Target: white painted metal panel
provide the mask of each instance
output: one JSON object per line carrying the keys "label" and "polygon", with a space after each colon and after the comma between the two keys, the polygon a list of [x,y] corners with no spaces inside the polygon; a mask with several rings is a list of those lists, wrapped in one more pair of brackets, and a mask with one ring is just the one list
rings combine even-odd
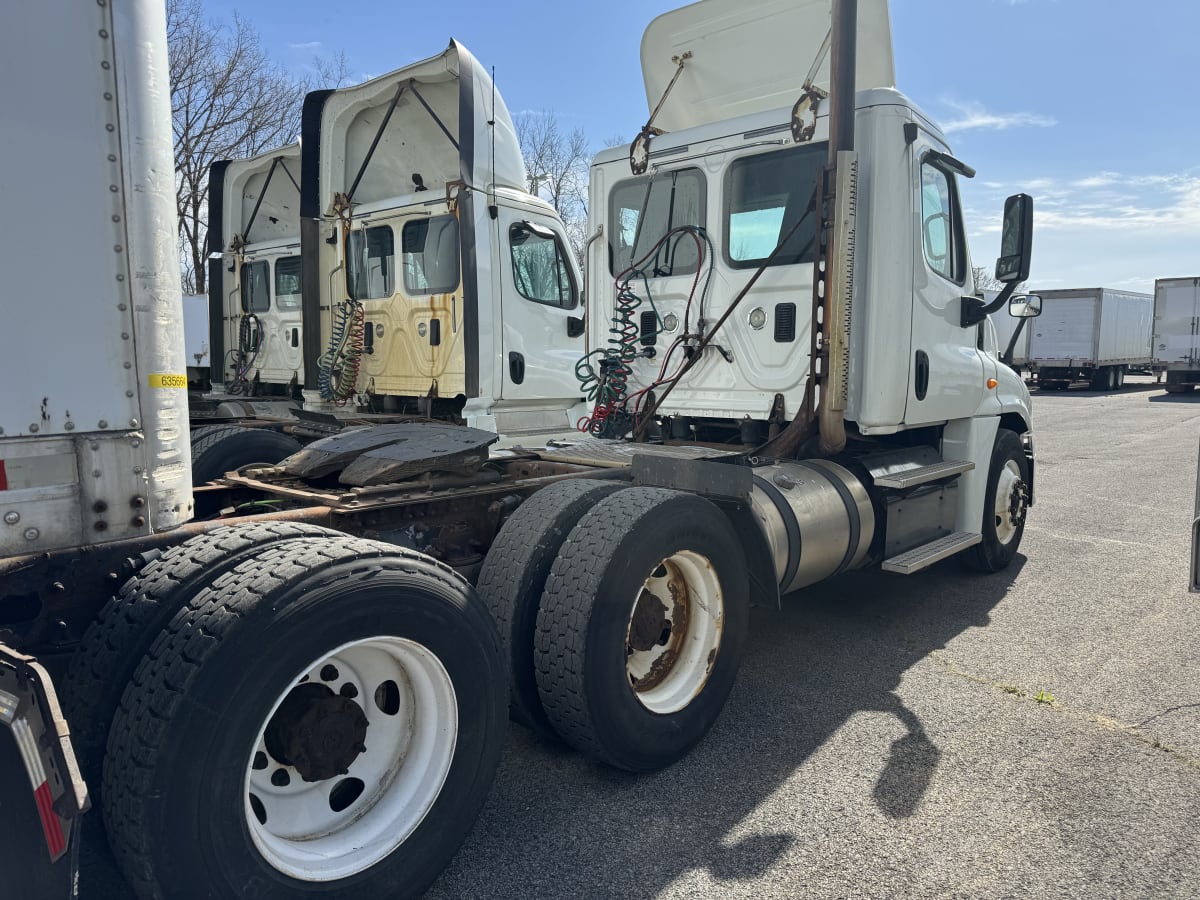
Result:
{"label": "white painted metal panel", "polygon": [[1041,316],[1034,319],[1030,347],[1030,358],[1040,363],[1052,362],[1086,364],[1093,363],[1099,312],[1099,291],[1089,291],[1073,294],[1066,292],[1040,292],[1043,299],[1043,311]]}
{"label": "white painted metal panel", "polygon": [[[659,15],[645,30],[641,46],[642,69],[649,110],[655,109],[676,72],[674,58],[690,51],[684,70],[654,122],[655,127],[674,131],[794,104],[810,67],[816,61],[831,24],[832,0],[764,0],[750,5],[742,0],[705,0]],[[859,0],[856,91],[895,86],[895,77],[890,22],[886,0]],[[829,88],[829,56],[827,52],[813,82],[820,87]]]}
{"label": "white painted metal panel", "polygon": [[1200,336],[1197,317],[1200,313],[1200,277],[1160,279],[1155,284],[1153,354],[1154,362],[1164,364],[1200,364]]}
{"label": "white painted metal panel", "polygon": [[1101,315],[1096,356],[1097,364],[1149,364],[1151,357],[1151,340],[1153,313],[1153,299],[1151,295],[1105,289],[1102,293]]}

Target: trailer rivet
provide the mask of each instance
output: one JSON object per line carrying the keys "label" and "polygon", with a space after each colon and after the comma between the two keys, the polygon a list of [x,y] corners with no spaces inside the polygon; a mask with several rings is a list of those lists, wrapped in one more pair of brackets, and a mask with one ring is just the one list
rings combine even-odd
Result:
{"label": "trailer rivet", "polygon": [[102,474],[101,470],[97,469],[95,469],[92,473],[94,478],[100,478]]}
{"label": "trailer rivet", "polygon": [[131,390],[127,390],[125,393],[126,397],[131,398],[134,396],[134,392]]}
{"label": "trailer rivet", "polygon": [[118,282],[122,282],[125,280],[125,276],[123,274],[119,274],[115,277]]}
{"label": "trailer rivet", "polygon": [[94,530],[101,532],[107,530],[108,526],[108,522],[101,520],[94,522]]}
{"label": "trailer rivet", "polygon": [[40,531],[36,528],[29,528],[24,532],[24,536],[27,541],[36,541],[40,535]]}
{"label": "trailer rivet", "polygon": [[130,506],[135,509],[143,508],[146,502],[144,497],[140,496],[136,496],[130,499]]}
{"label": "trailer rivet", "polygon": [[108,508],[107,502],[101,499],[94,502],[92,509],[96,514],[104,513]]}
{"label": "trailer rivet", "polygon": [[105,92],[103,96],[105,100],[110,101],[114,98],[110,92]]}
{"label": "trailer rivet", "polygon": [[101,68],[107,70],[111,67],[109,62],[106,60],[101,62]]}
{"label": "trailer rivet", "polygon": [[130,418],[130,427],[136,428],[139,427],[139,420],[136,418]]}
{"label": "trailer rivet", "polygon": [[36,433],[40,430],[38,424],[34,423],[30,425],[29,430],[32,433]]}
{"label": "trailer rivet", "polygon": [[89,443],[90,449],[94,451],[98,450],[99,446],[98,442],[93,441]]}
{"label": "trailer rivet", "polygon": [[75,426],[74,422],[68,420],[64,425],[65,430],[70,431],[74,430]]}
{"label": "trailer rivet", "polygon": [[123,340],[128,340],[130,335],[126,332],[122,332],[121,336]]}
{"label": "trailer rivet", "polygon": [[7,525],[16,525],[20,520],[20,514],[16,511],[8,511],[3,518]]}
{"label": "trailer rivet", "polygon": [[125,311],[127,307],[125,303],[123,302],[118,304],[118,309],[121,311]]}
{"label": "trailer rivet", "polygon": [[[111,218],[114,223],[119,223],[121,219],[118,214],[114,214]],[[117,161],[116,160],[116,156],[109,154],[109,160],[113,162]]]}
{"label": "trailer rivet", "polygon": [[144,470],[142,466],[135,466],[132,470],[134,474],[142,474]]}
{"label": "trailer rivet", "polygon": [[118,244],[119,245],[114,245],[114,252],[118,253],[122,252],[123,248],[122,246]]}
{"label": "trailer rivet", "polygon": [[131,518],[131,526],[138,528],[142,527],[146,524],[146,520],[144,516],[139,515]]}
{"label": "trailer rivet", "polygon": [[98,423],[98,427],[102,429],[107,429],[108,425],[107,421],[102,419]]}
{"label": "trailer rivet", "polygon": [[101,29],[98,33],[101,38],[106,39],[108,38],[108,33],[106,29]]}
{"label": "trailer rivet", "polygon": [[132,368],[132,364],[130,362],[126,361],[123,365],[124,369],[128,369]]}

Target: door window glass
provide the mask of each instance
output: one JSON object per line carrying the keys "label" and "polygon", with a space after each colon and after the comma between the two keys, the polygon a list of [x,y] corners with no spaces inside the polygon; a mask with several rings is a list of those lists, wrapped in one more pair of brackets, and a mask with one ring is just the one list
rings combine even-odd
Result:
{"label": "door window glass", "polygon": [[394,264],[394,237],[391,227],[385,225],[351,231],[347,241],[347,290],[351,298],[357,300],[390,298],[395,291]]}
{"label": "door window glass", "polygon": [[953,179],[944,171],[928,163],[923,163],[921,167],[921,202],[922,240],[926,262],[933,270],[948,279],[959,283],[963,282],[965,265],[964,244],[957,197]]}
{"label": "door window glass", "polygon": [[576,293],[570,269],[562,243],[557,236],[537,234],[527,223],[514,223],[509,230],[509,235],[514,282],[518,292],[529,300],[570,310],[576,306]]}
{"label": "door window glass", "polygon": [[811,261],[815,216],[810,208],[818,178],[827,156],[826,144],[790,148],[737,159],[729,167],[725,181],[726,192],[724,250],[726,260],[733,268],[756,268],[768,259],[782,239],[788,237],[772,261],[774,267]]}
{"label": "door window glass", "polygon": [[243,313],[258,313],[267,311],[270,307],[269,273],[269,264],[266,260],[242,264],[241,270],[241,302]]}
{"label": "door window glass", "polygon": [[459,284],[459,257],[458,222],[454,215],[443,215],[427,219],[407,221],[402,230],[402,256],[405,291],[410,295],[450,292]]}
{"label": "door window glass", "polygon": [[[705,180],[699,169],[688,168],[654,175],[653,179],[645,177],[626,180],[616,185],[611,194],[609,232],[610,271],[616,276],[645,257],[668,232],[682,226],[704,227]],[[695,274],[699,259],[699,248],[695,239],[686,232],[678,232],[660,246],[641,267],[647,277]]]}
{"label": "door window glass", "polygon": [[277,309],[295,309],[300,307],[302,301],[301,278],[301,258],[297,256],[279,258],[275,263],[275,295]]}

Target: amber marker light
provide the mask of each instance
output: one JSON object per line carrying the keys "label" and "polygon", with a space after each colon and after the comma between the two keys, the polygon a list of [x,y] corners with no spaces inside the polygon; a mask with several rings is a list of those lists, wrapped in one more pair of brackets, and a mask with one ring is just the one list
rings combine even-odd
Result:
{"label": "amber marker light", "polygon": [[988,378],[986,382],[987,389],[995,389],[998,385],[998,381],[994,378]]}

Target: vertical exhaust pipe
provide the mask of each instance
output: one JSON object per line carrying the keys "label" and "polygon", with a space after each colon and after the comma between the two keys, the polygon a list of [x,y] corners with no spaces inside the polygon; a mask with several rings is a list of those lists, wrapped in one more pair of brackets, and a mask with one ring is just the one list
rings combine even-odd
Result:
{"label": "vertical exhaust pipe", "polygon": [[857,0],[832,0],[831,36],[830,137],[827,167],[835,173],[831,226],[824,279],[823,315],[826,353],[825,378],[818,404],[820,447],[824,454],[834,454],[843,450],[846,442],[844,418],[848,377],[848,361],[854,242],[854,213],[857,163],[853,155],[856,95]]}

